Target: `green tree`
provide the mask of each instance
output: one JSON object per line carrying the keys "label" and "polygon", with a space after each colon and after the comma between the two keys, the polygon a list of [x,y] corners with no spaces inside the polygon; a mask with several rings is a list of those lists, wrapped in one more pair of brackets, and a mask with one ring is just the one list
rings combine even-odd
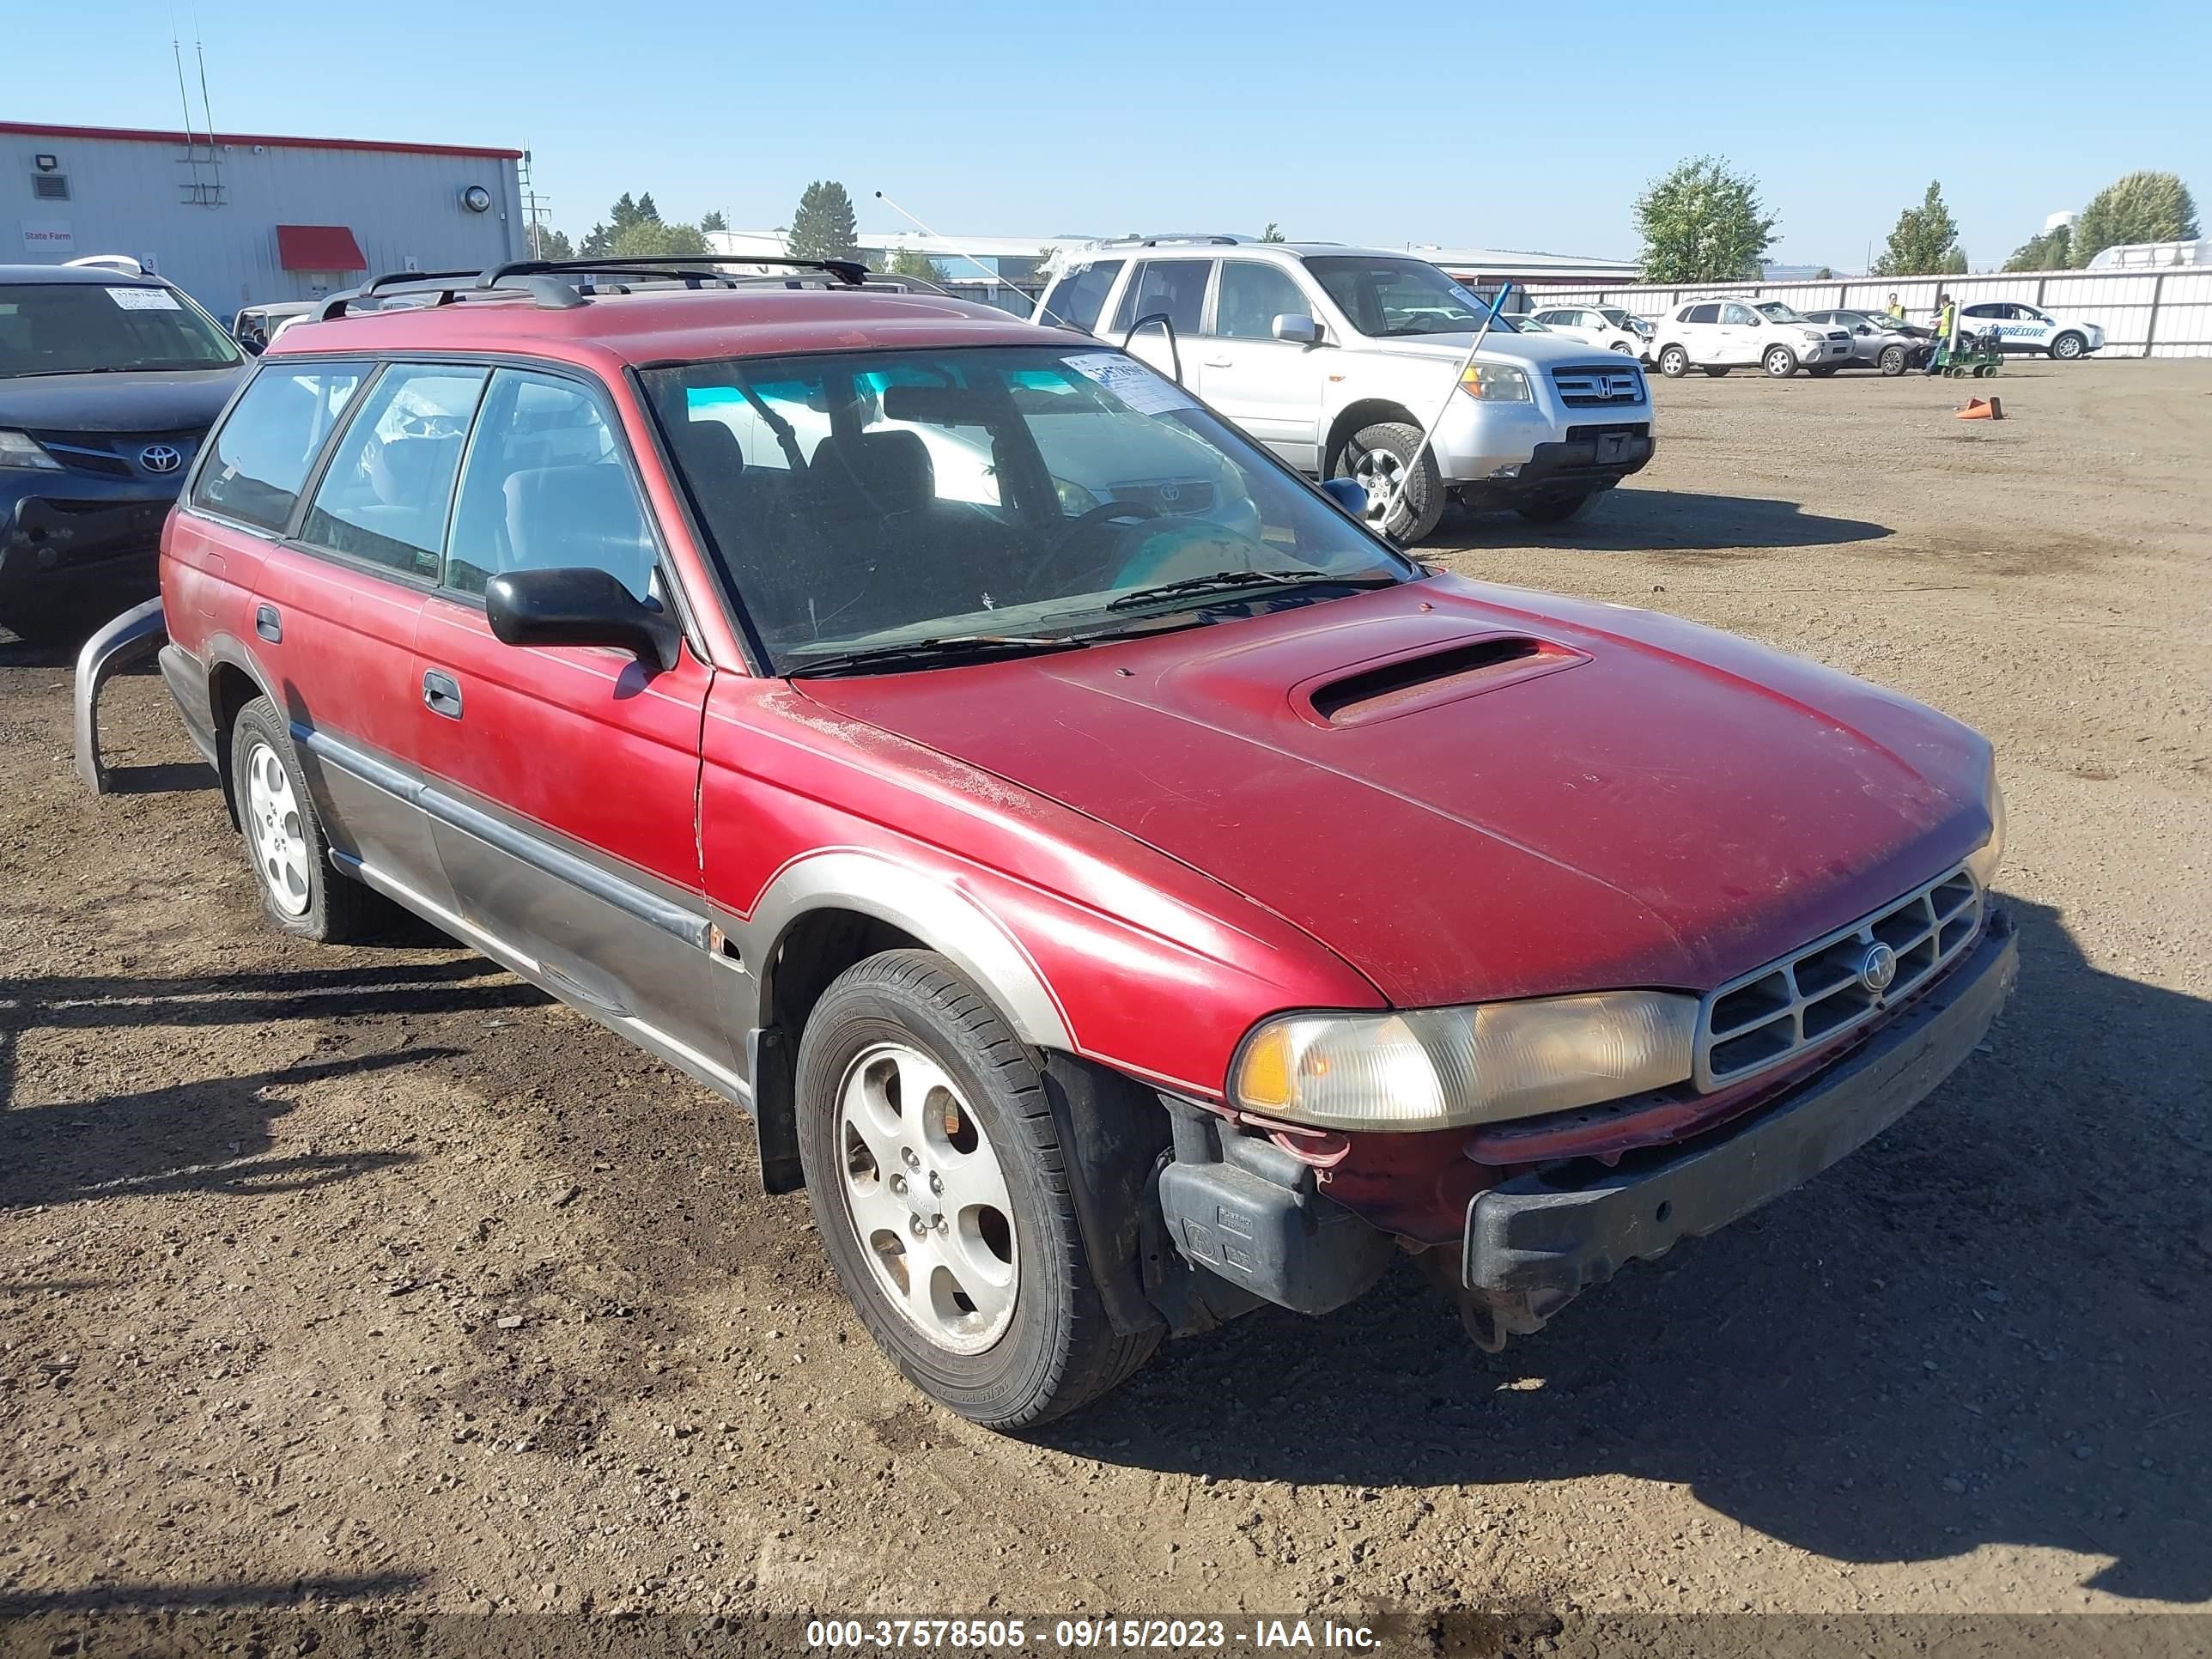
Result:
{"label": "green tree", "polygon": [[858,257],[857,228],[852,203],[842,182],[817,180],[810,184],[802,193],[787,236],[789,254],[800,258],[853,258]]}
{"label": "green tree", "polygon": [[1688,283],[1756,278],[1765,254],[1775,240],[1776,218],[1765,212],[1757,193],[1757,179],[1735,173],[1725,159],[1705,156],[1682,161],[1663,177],[1650,182],[1635,204],[1644,281],[1655,283]]}
{"label": "green tree", "polygon": [[564,260],[576,257],[571,240],[565,232],[541,227],[534,234],[534,252],[532,257],[550,260]]}
{"label": "green tree", "polygon": [[2179,176],[2170,173],[2139,171],[2124,176],[2099,192],[2075,220],[2068,252],[2073,267],[2086,267],[2098,252],[2111,246],[2137,243],[2190,240],[2198,237],[2199,227],[2194,199]]}
{"label": "green tree", "polygon": [[708,233],[727,233],[728,228],[726,217],[722,211],[718,209],[710,210],[702,216],[698,227],[701,231]]}
{"label": "green tree", "polygon": [[1823,264],[1816,273],[1815,280],[1832,280],[1835,275],[1831,268]]}
{"label": "green tree", "polygon": [[1259,240],[1263,243],[1280,243],[1286,240],[1275,222],[1268,222],[1264,228]]}
{"label": "green tree", "polygon": [[2002,268],[2008,272],[2045,271],[2066,269],[2069,265],[2070,226],[2063,223],[2030,239],[2013,252]]}
{"label": "green tree", "polygon": [[[659,222],[660,216],[651,193],[647,191],[641,194],[635,204],[634,216],[628,223],[633,224],[648,222]],[[628,225],[617,221],[617,228],[627,228]]]}
{"label": "green tree", "polygon": [[684,224],[668,225],[656,219],[639,219],[611,236],[609,257],[654,260],[706,254],[711,251],[705,235],[696,227]]}
{"label": "green tree", "polygon": [[945,267],[913,249],[902,246],[893,252],[886,268],[888,274],[916,278],[941,285],[949,280]]}
{"label": "green tree", "polygon": [[1920,205],[1903,210],[1871,272],[1879,277],[1964,273],[1966,269],[1966,258],[1957,244],[1957,226],[1942,197],[1940,182],[1930,181]]}

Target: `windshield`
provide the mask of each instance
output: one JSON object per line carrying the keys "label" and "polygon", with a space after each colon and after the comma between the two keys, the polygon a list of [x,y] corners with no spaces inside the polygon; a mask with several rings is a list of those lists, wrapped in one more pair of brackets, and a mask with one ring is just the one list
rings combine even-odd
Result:
{"label": "windshield", "polygon": [[1767,301],[1756,303],[1755,308],[1763,315],[1771,320],[1784,323],[1802,323],[1808,320],[1792,307],[1780,301]]}
{"label": "windshield", "polygon": [[1116,350],[1026,347],[872,351],[688,365],[647,370],[643,383],[730,582],[779,675],[859,652],[955,639],[1054,648],[1091,635],[1201,622],[1339,596],[1350,587],[1412,580],[1419,574],[1251,442],[1199,407],[1182,388]]}
{"label": "windshield", "polygon": [[164,287],[83,283],[0,284],[0,377],[133,370],[192,370],[227,368],[241,362],[240,353],[216,323],[175,291]]}
{"label": "windshield", "polygon": [[[1306,258],[1305,266],[1359,332],[1370,337],[1462,332],[1479,329],[1490,314],[1489,303],[1433,264],[1416,259],[1329,255]],[[1514,332],[1514,324],[1502,313],[1493,325],[1495,332]]]}

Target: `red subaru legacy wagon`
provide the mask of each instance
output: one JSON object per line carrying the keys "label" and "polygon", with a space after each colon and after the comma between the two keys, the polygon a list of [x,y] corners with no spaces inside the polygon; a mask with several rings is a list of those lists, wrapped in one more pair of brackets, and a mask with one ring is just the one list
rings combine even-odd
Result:
{"label": "red subaru legacy wagon", "polygon": [[978,1422],[1013,1428],[1079,1407],[1127,1376],[1158,1346],[1269,1302],[1318,1316],[1359,1297],[1402,1251],[1431,1271],[1486,1346],[1535,1330],[1582,1291],[1773,1199],[1847,1154],[1928,1094],[1983,1038],[2015,977],[2013,933],[1990,896],[2004,828],[1989,744],[1958,722],[1881,689],[1662,615],[1469,582],[1419,566],[1362,526],[1354,485],[1318,489],[1164,376],[1099,342],[936,295],[872,290],[836,263],[769,278],[565,264],[375,282],[283,334],[215,426],[164,536],[161,599],[94,637],[79,672],[80,761],[99,787],[98,689],[123,660],[154,649],[186,727],[222,778],[270,920],[289,933],[340,941],[411,909],[745,1109],[770,1191],[805,1188],[837,1278],[886,1356],[928,1395]]}

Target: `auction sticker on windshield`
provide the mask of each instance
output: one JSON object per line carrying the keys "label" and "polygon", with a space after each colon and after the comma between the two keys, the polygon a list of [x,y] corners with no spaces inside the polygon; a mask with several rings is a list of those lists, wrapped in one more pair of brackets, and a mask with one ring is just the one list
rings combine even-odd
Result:
{"label": "auction sticker on windshield", "polygon": [[107,288],[105,291],[119,308],[137,311],[176,311],[181,308],[173,295],[163,288]]}
{"label": "auction sticker on windshield", "polygon": [[1071,356],[1066,361],[1068,366],[1111,392],[1135,413],[1151,415],[1197,406],[1194,399],[1182,387],[1129,357],[1109,352],[1091,352]]}

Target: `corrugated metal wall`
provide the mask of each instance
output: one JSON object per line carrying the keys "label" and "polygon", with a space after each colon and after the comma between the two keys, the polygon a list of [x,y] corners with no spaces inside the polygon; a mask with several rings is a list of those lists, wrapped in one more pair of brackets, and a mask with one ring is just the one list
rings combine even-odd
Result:
{"label": "corrugated metal wall", "polygon": [[[189,202],[191,184],[216,179],[204,138],[197,148],[199,167],[187,166],[183,143],[0,133],[0,263],[52,263],[91,253],[119,252],[145,259],[225,320],[242,304],[313,297],[334,285],[278,268],[275,226],[281,224],[343,225],[351,230],[374,273],[406,269],[479,268],[527,255],[516,162],[493,156],[222,143],[215,149],[222,192],[220,206]],[[34,156],[54,155],[69,182],[68,201],[43,200],[33,196]],[[28,250],[28,232],[66,223],[70,248]],[[461,205],[461,192],[471,185],[482,185],[494,198],[489,211],[472,214]],[[342,274],[337,288],[361,278]]]}
{"label": "corrugated metal wall", "polygon": [[1730,295],[1777,297],[1802,311],[1838,307],[1879,311],[1895,291],[1914,320],[1927,320],[1940,290],[1948,290],[1961,306],[1985,301],[2010,300],[2032,303],[2051,313],[2100,325],[2106,332],[2104,356],[2212,356],[2212,269],[2179,268],[2162,272],[2075,271],[1929,278],[1870,278],[1785,283],[1571,288],[1546,286],[1531,289],[1532,309],[1562,303],[1610,303],[1654,317],[1686,299]]}

